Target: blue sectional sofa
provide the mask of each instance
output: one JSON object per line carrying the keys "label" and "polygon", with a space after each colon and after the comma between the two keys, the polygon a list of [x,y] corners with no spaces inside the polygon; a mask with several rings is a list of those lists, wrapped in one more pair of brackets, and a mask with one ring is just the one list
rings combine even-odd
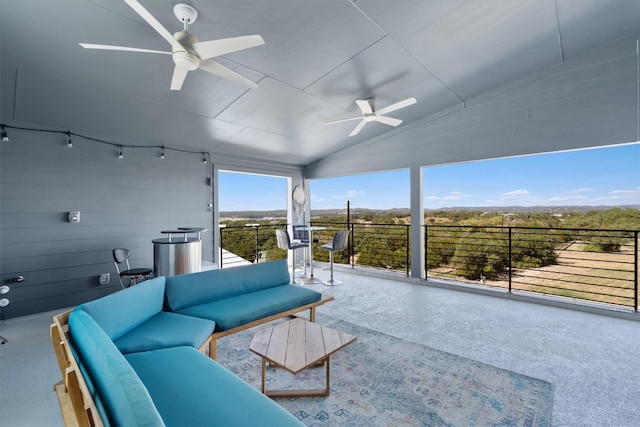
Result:
{"label": "blue sectional sofa", "polygon": [[211,358],[216,359],[216,339],[287,315],[310,309],[310,321],[315,321],[315,311],[316,307],[334,299],[309,289],[291,284],[286,260],[275,261],[226,269],[213,270],[185,275],[171,276],[166,279],[165,304],[167,309],[175,313],[215,321],[215,332],[211,337],[209,343],[209,353]]}
{"label": "blue sectional sofa", "polygon": [[[247,266],[169,277],[159,277],[77,307],[55,317],[51,329],[52,341],[64,380],[55,386],[66,424],[120,426],[296,426],[303,424],[285,410],[215,361],[215,342],[220,337],[285,316],[309,309],[311,320],[315,320],[315,307],[333,299],[312,290],[289,284],[289,274],[285,260]],[[206,357],[207,343],[211,357]]]}

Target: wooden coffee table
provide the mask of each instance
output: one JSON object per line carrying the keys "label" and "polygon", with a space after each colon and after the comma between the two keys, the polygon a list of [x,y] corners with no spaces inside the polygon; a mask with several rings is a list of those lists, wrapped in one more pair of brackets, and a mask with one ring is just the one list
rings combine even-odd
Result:
{"label": "wooden coffee table", "polygon": [[[304,319],[297,318],[292,320],[265,328],[257,331],[250,345],[250,350],[262,358],[262,392],[266,395],[272,397],[299,397],[328,396],[330,392],[330,355],[356,340],[354,336],[310,322]],[[272,390],[266,390],[266,366],[267,362],[281,367],[294,374],[299,372],[313,365],[324,363],[326,367],[326,384],[324,389]]]}

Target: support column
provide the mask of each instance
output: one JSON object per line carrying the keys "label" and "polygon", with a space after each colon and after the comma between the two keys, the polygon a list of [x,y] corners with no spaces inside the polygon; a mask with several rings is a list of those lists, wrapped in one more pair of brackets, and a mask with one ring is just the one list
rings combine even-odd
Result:
{"label": "support column", "polygon": [[423,278],[425,269],[424,254],[424,235],[423,231],[424,221],[424,214],[423,179],[422,168],[418,166],[412,166],[410,169],[410,208],[411,222],[410,230],[411,240],[411,261],[410,276],[413,278]]}

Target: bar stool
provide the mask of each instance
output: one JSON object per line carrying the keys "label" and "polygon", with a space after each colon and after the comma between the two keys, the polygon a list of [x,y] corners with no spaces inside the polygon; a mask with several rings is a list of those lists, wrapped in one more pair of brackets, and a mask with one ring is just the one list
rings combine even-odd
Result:
{"label": "bar stool", "polygon": [[333,277],[333,253],[336,251],[341,251],[347,248],[348,244],[349,230],[340,230],[334,234],[332,242],[322,245],[318,247],[319,249],[328,250],[330,254],[330,279],[322,283],[328,286],[336,286],[341,284],[341,281],[335,281]]}
{"label": "bar stool", "polygon": [[292,278],[291,283],[298,284],[295,279],[295,271],[296,263],[295,250],[301,248],[307,248],[309,243],[296,242],[292,242],[289,235],[288,231],[281,229],[276,229],[277,245],[280,249],[287,250],[292,250],[292,257],[293,265]]}

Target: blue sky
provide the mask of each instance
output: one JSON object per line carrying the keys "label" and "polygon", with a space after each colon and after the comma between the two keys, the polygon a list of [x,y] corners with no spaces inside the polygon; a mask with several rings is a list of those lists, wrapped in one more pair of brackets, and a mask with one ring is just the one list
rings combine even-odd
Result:
{"label": "blue sky", "polygon": [[[475,162],[424,168],[424,207],[430,209],[449,207],[522,206],[606,205],[610,206],[640,204],[640,143],[622,146]],[[407,208],[409,204],[409,170],[315,180],[311,181],[311,209],[345,208],[348,199],[353,208],[369,208],[376,209]],[[273,210],[286,208],[286,179],[280,178],[224,172],[219,178],[220,198],[220,210]]]}

